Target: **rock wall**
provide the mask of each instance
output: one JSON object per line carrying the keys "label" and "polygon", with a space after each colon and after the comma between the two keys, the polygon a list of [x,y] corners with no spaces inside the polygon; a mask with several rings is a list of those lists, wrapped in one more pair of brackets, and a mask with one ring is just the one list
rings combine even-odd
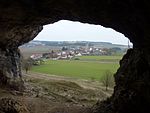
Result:
{"label": "rock wall", "polygon": [[1,77],[0,79],[1,83],[0,84],[4,86],[4,85],[7,86],[11,86],[13,85],[12,81],[13,82],[12,80],[18,80],[18,78],[19,76],[21,80],[21,67],[20,54],[18,49],[16,48],[14,49],[0,49],[0,73]]}
{"label": "rock wall", "polygon": [[29,113],[29,112],[26,107],[23,103],[23,102],[16,100],[12,98],[0,98],[0,113]]}
{"label": "rock wall", "polygon": [[[0,40],[6,39],[2,33],[14,30],[18,28],[19,30],[22,29],[31,29],[31,27],[38,27],[44,25],[53,23],[63,19],[75,21],[79,21],[84,23],[88,23],[102,25],[105,27],[110,27],[122,33],[126,36],[134,43],[134,47],[145,47],[149,46],[150,39],[149,31],[150,33],[150,28],[149,21],[150,15],[148,15],[150,12],[150,2],[147,0],[140,1],[134,0],[128,0],[124,1],[116,0],[79,0],[81,1],[75,0],[58,0],[60,1],[52,0],[19,0],[21,1],[15,0],[1,0],[0,3],[0,9],[1,7],[0,14],[0,26],[1,24],[0,32],[1,30]],[[9,39],[12,40],[11,36]],[[15,37],[12,38],[15,39]]]}
{"label": "rock wall", "polygon": [[150,112],[149,106],[150,106],[150,64],[150,55],[149,50],[137,49],[130,49],[120,62],[120,67],[115,75],[116,85],[114,93],[112,97],[113,97],[113,106],[115,111],[121,113],[141,113]]}
{"label": "rock wall", "polygon": [[0,33],[0,53],[0,85],[2,86],[6,86],[13,89],[18,90],[22,90],[23,88],[23,83],[21,69],[21,56],[20,52],[18,48],[18,46],[31,40],[42,30],[42,27],[28,26],[15,26],[9,29],[7,28],[2,29]]}
{"label": "rock wall", "polygon": [[130,39],[134,46],[133,50],[129,50],[120,63],[120,67],[115,75],[116,84],[113,96],[109,99],[100,105],[101,110],[96,110],[96,112],[101,113],[103,108],[104,113],[108,113],[112,112],[119,113],[145,113],[150,105],[150,96],[149,98],[150,90],[148,82],[150,78],[149,66],[150,62],[150,54],[149,50],[150,46],[150,14],[150,2],[147,0],[137,1],[139,0],[123,0],[125,1],[117,0],[56,0],[6,0],[1,0],[0,3],[0,53],[0,84],[7,86],[12,86],[11,81],[15,81],[16,78],[21,78],[20,65],[20,56],[18,50],[18,46],[31,40],[42,30],[41,26],[52,23],[64,19],[81,22],[102,25],[105,27],[110,27],[122,33]]}

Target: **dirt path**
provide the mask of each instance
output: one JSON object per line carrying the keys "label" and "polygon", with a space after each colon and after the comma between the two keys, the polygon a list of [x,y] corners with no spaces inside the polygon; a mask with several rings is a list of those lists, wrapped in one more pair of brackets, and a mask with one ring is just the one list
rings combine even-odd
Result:
{"label": "dirt path", "polygon": [[34,72],[28,72],[30,73],[25,74],[27,73],[23,73],[23,75],[35,78],[43,79],[48,80],[64,80],[68,81],[73,80],[76,78],[67,77],[54,75],[46,74]]}

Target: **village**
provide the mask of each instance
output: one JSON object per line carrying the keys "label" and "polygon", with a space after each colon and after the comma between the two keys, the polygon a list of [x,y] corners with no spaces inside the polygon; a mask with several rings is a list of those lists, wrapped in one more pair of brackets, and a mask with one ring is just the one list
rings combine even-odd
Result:
{"label": "village", "polygon": [[68,49],[67,47],[62,47],[62,49],[56,50],[50,50],[50,52],[42,53],[35,53],[30,56],[30,58],[34,60],[43,59],[59,60],[69,60],[75,57],[86,56],[98,56],[107,55],[111,55],[117,52],[117,51],[121,51],[120,50],[119,48],[100,48],[92,47],[86,48],[88,47],[71,48]]}

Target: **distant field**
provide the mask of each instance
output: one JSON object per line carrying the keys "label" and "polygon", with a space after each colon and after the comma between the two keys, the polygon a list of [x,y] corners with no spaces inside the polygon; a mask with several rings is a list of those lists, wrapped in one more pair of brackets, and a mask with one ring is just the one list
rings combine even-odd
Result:
{"label": "distant field", "polygon": [[[45,63],[45,64],[38,66],[34,66],[31,71],[43,73],[57,75],[73,77],[77,78],[88,79],[93,79],[100,80],[100,78],[105,74],[103,73],[107,70],[109,70],[115,73],[117,69],[119,66],[119,64],[115,62],[109,62],[111,63],[105,62],[101,63],[97,61],[96,62],[77,60],[78,61],[72,60],[71,61],[65,60],[47,60]],[[114,56],[116,57],[108,56],[101,56],[101,58],[100,58],[96,56],[85,56],[80,58],[85,59],[93,59],[100,60],[105,59],[106,61],[111,59],[112,60],[122,58],[119,56]]]}
{"label": "distant field", "polygon": [[81,56],[76,58],[80,58],[78,59],[85,61],[95,61],[108,62],[119,62],[122,57],[123,56]]}

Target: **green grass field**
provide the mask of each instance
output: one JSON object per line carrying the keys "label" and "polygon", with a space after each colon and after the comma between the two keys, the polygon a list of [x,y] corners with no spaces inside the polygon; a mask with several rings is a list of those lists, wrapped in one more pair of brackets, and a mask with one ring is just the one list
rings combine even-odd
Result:
{"label": "green grass field", "polygon": [[86,61],[95,61],[108,62],[119,62],[119,60],[123,57],[121,56],[83,56],[79,57],[75,57],[78,58],[81,60]]}
{"label": "green grass field", "polygon": [[[73,60],[69,61],[70,60],[47,60],[45,63],[45,64],[38,66],[34,66],[31,71],[43,73],[57,75],[73,77],[75,78],[90,79],[100,80],[100,79],[104,74],[106,70],[111,70],[114,74],[119,66],[119,64],[115,62],[108,63],[101,63],[97,61],[97,62],[86,61],[82,61],[78,60],[77,61]],[[117,56],[116,57],[108,56],[101,56],[101,58],[99,58],[96,56],[94,56],[99,60],[103,59],[107,60],[112,59],[112,60],[118,58],[122,58]],[[90,59],[91,58],[95,58],[93,56],[88,58]],[[85,58],[87,58],[89,57],[85,56]]]}

